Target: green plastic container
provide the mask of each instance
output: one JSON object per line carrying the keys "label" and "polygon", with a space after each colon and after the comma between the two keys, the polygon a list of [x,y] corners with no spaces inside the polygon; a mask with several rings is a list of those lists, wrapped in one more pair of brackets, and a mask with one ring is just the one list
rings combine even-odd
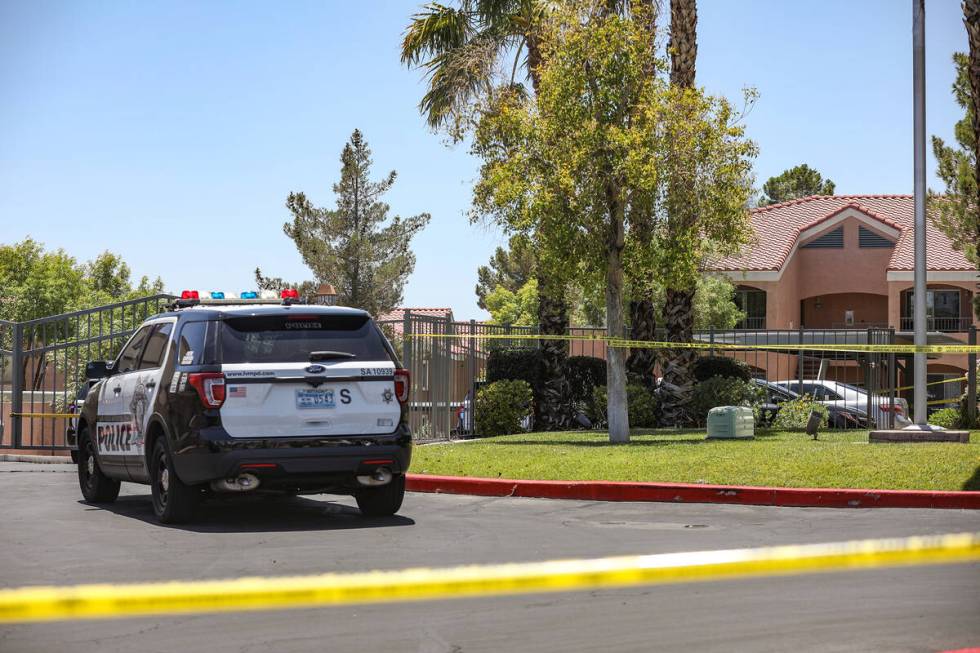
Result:
{"label": "green plastic container", "polygon": [[754,417],[752,408],[740,406],[719,406],[709,410],[707,417],[707,439],[754,439]]}

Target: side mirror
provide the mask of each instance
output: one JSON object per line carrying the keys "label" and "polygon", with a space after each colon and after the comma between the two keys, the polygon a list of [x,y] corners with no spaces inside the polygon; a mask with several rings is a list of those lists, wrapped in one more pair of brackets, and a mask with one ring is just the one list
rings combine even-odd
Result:
{"label": "side mirror", "polygon": [[112,372],[112,363],[105,361],[91,361],[86,364],[86,378],[92,380],[96,380],[111,376]]}

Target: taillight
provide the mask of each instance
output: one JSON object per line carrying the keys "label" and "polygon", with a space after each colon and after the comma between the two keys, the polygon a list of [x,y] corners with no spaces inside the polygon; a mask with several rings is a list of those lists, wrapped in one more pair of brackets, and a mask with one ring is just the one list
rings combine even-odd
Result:
{"label": "taillight", "polygon": [[410,380],[410,375],[408,370],[399,368],[395,370],[394,375],[395,394],[397,399],[400,404],[406,404],[409,396]]}
{"label": "taillight", "polygon": [[219,408],[225,400],[226,395],[225,388],[225,379],[222,373],[207,372],[209,373],[193,373],[189,374],[188,381],[197,391],[200,398],[205,407],[212,408]]}

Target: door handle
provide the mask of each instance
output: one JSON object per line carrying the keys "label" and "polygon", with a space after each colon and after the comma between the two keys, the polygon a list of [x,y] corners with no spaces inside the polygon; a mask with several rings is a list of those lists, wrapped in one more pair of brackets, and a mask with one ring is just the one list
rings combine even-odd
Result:
{"label": "door handle", "polygon": [[121,388],[120,386],[116,386],[113,390],[113,393],[118,395],[119,394],[121,393]]}
{"label": "door handle", "polygon": [[150,381],[145,384],[146,389],[151,389],[155,387],[156,386],[156,382],[154,381]]}

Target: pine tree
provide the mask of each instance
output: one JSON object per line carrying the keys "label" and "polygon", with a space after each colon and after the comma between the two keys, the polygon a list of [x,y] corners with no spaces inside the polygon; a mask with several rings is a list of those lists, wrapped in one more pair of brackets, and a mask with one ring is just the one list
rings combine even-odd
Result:
{"label": "pine tree", "polygon": [[389,206],[380,199],[392,186],[396,178],[396,172],[392,170],[382,181],[370,182],[369,175],[372,163],[371,152],[360,131],[356,129],[341,153],[341,180],[332,187],[337,199],[337,209],[331,210],[313,206],[304,193],[290,193],[286,204],[294,218],[284,225],[284,231],[293,241],[319,283],[332,283],[338,292],[337,304],[364,309],[376,316],[401,304],[405,282],[414,269],[416,259],[410,248],[411,238],[428,224],[430,216],[427,212],[403,220],[400,216],[388,217]]}

